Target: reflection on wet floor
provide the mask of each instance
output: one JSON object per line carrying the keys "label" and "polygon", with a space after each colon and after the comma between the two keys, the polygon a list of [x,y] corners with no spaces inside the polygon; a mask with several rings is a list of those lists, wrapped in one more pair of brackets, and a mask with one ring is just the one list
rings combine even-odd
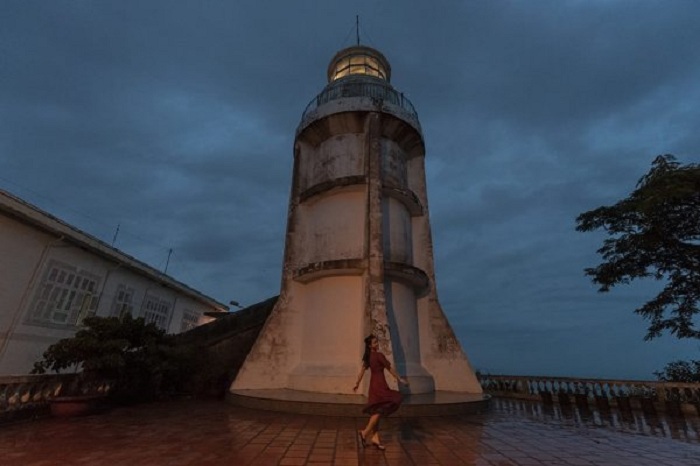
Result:
{"label": "reflection on wet floor", "polygon": [[219,401],[180,400],[113,409],[100,415],[66,419],[52,418],[0,426],[0,466],[102,465],[117,466],[204,466],[239,465],[264,466],[323,465],[346,466],[352,465],[409,466],[442,465],[524,466],[529,465],[567,466],[700,466],[700,419],[694,416],[679,418],[631,413],[587,411],[506,399],[493,399],[491,411],[483,414],[442,417],[410,418],[392,417],[381,422],[381,435],[386,451],[361,447],[356,432],[366,424],[366,417],[309,416],[241,408]]}
{"label": "reflection on wet floor", "polygon": [[595,409],[581,409],[574,405],[567,406],[551,405],[508,399],[494,398],[492,404],[494,414],[523,417],[546,423],[554,423],[563,425],[607,429],[613,431],[669,438],[691,442],[700,442],[700,417],[690,414],[686,414],[679,416],[672,416],[661,413],[654,415],[635,410],[626,412],[613,409],[606,412]]}

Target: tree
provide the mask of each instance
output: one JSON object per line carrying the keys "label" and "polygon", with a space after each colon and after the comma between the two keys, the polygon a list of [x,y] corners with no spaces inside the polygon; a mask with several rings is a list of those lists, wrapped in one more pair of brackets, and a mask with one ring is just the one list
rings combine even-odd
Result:
{"label": "tree", "polygon": [[607,292],[616,285],[628,284],[637,279],[650,278],[666,283],[664,287],[653,299],[634,311],[650,322],[645,341],[660,336],[666,329],[678,338],[700,338],[700,330],[696,321],[700,296],[700,166],[696,164],[680,165],[672,155],[661,155],[654,160],[650,171],[640,179],[631,195],[611,206],[605,206],[583,213],[576,218],[577,230],[585,232],[603,229],[609,236],[598,251],[604,261],[595,268],[585,268],[585,274],[592,277],[592,281],[600,286],[599,291]]}
{"label": "tree", "polygon": [[98,373],[104,377],[115,377],[140,353],[151,351],[164,342],[165,332],[153,324],[146,324],[143,318],[136,319],[127,314],[122,320],[112,317],[88,317],[83,322],[84,327],[77,331],[73,337],[63,339],[51,345],[43,354],[43,359],[35,363],[32,373],[44,373],[49,370],[56,372],[72,368],[75,372],[79,369],[89,373]]}
{"label": "tree", "polygon": [[35,363],[32,373],[42,374],[48,371],[58,372],[69,369],[79,372],[73,386],[67,388],[67,396],[83,393],[94,381],[109,380],[115,384],[110,393],[110,399],[119,402],[131,402],[151,400],[157,397],[164,387],[169,389],[174,374],[179,370],[180,362],[179,355],[165,332],[152,323],[146,323],[143,318],[134,318],[128,314],[121,319],[114,317],[88,317],[83,322],[84,327],[77,331],[73,337],[62,339],[48,347],[41,360]]}
{"label": "tree", "polygon": [[77,395],[89,392],[96,382],[109,381],[113,383],[109,396],[112,402],[125,403],[148,401],[175,394],[190,393],[200,396],[206,395],[217,382],[216,377],[227,369],[222,358],[205,350],[194,343],[176,339],[174,335],[168,335],[153,323],[146,323],[143,317],[135,318],[126,313],[123,318],[94,316],[83,319],[82,328],[69,338],[62,339],[48,347],[41,360],[35,363],[32,373],[43,374],[50,371],[58,373],[68,369],[77,373],[73,383],[65,389],[64,395]]}
{"label": "tree", "polygon": [[659,372],[654,372],[658,379],[662,381],[691,383],[694,382],[700,382],[700,360],[683,361],[679,360],[667,364],[663,370]]}

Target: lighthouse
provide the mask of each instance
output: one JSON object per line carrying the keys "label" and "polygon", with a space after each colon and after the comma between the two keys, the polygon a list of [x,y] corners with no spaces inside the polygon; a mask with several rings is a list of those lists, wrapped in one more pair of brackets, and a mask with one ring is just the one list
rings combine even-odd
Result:
{"label": "lighthouse", "polygon": [[409,379],[411,395],[439,392],[482,394],[476,376],[440,305],[437,294],[424,164],[426,155],[425,144],[417,113],[411,102],[391,84],[391,66],[383,54],[372,48],[359,45],[340,50],[331,60],[327,70],[328,85],[306,106],[296,132],[293,151],[293,176],[289,204],[280,296],[229,391],[239,395],[251,391],[283,389],[308,393],[350,395],[362,362],[363,338],[371,333],[379,337],[380,349],[400,373]]}

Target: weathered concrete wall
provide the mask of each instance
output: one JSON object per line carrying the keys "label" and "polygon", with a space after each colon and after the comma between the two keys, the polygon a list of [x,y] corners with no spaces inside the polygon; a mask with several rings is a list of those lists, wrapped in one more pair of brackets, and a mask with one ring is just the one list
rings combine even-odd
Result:
{"label": "weathered concrete wall", "polygon": [[413,265],[413,249],[412,226],[411,216],[405,205],[401,202],[391,197],[384,197],[382,201],[382,220],[384,232],[383,239],[384,255],[386,260]]}
{"label": "weathered concrete wall", "polygon": [[238,373],[279,297],[274,297],[239,311],[225,315],[215,320],[181,334],[174,336],[176,342],[182,345],[191,345],[205,354],[206,366],[199,368],[192,375],[192,387],[195,391],[194,395],[206,395],[223,396]]}
{"label": "weathered concrete wall", "polygon": [[384,184],[392,185],[403,188],[407,186],[407,155],[397,142],[382,137],[381,143],[382,161],[382,177]]}
{"label": "weathered concrete wall", "polygon": [[365,211],[364,207],[366,195],[362,187],[350,187],[339,191],[335,191],[311,200],[302,207],[299,212],[300,237],[296,263],[300,265],[329,260],[363,258],[365,221]]}
{"label": "weathered concrete wall", "polygon": [[293,284],[285,288],[279,298],[231,386],[231,390],[244,389],[265,389],[286,388],[289,384],[289,375],[300,359],[302,323],[301,314],[305,304],[303,293],[298,289],[304,285]]}
{"label": "weathered concrete wall", "polygon": [[411,384],[410,389],[412,393],[428,393],[435,390],[435,384],[432,374],[425,369],[422,361],[421,346],[419,328],[420,323],[418,318],[416,296],[413,286],[394,280],[387,280],[385,287],[387,295],[386,303],[389,320],[392,330],[392,344],[395,364],[400,374],[404,374],[408,377]]}
{"label": "weathered concrete wall", "polygon": [[360,365],[359,344],[362,340],[363,331],[362,324],[363,306],[362,280],[360,276],[330,276],[312,282],[304,287],[305,303],[300,358],[291,373],[289,387],[294,389],[330,393],[349,393],[353,385]]}
{"label": "weathered concrete wall", "polygon": [[303,151],[301,155],[300,185],[302,190],[327,181],[343,177],[364,174],[364,166],[363,153],[361,149],[363,142],[363,134],[338,134],[324,141],[315,149]]}
{"label": "weathered concrete wall", "polygon": [[324,393],[350,393],[360,362],[363,336],[371,332],[379,337],[381,349],[410,380],[412,393],[427,393],[436,389],[480,393],[481,389],[439,305],[435,283],[424,169],[424,143],[415,112],[397,92],[377,93],[376,83],[354,77],[352,84],[335,83],[326,88],[317,106],[306,111],[297,131],[293,180],[289,207],[281,296],[231,389],[289,388]]}

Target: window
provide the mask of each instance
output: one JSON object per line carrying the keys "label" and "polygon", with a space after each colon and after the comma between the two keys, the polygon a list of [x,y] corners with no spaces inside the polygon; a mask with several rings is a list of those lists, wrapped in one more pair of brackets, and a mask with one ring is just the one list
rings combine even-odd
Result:
{"label": "window", "polygon": [[358,55],[352,55],[339,60],[335,65],[332,80],[336,80],[346,76],[355,74],[368,75],[380,78],[386,80],[385,72],[381,64],[376,58],[362,54]]}
{"label": "window", "polygon": [[51,261],[45,275],[34,297],[29,320],[34,322],[67,325],[79,325],[84,318],[95,314],[99,297],[97,291],[100,278],[86,271],[79,270],[75,267],[59,262]]}
{"label": "window", "polygon": [[198,326],[200,316],[199,312],[189,310],[185,310],[183,316],[180,332],[184,332]]}
{"label": "window", "polygon": [[165,300],[152,295],[147,295],[145,299],[143,316],[146,323],[152,323],[166,331],[169,323],[171,306],[169,302]]}
{"label": "window", "polygon": [[110,314],[112,316],[122,318],[127,314],[133,315],[133,303],[134,289],[120,284],[113,298]]}

